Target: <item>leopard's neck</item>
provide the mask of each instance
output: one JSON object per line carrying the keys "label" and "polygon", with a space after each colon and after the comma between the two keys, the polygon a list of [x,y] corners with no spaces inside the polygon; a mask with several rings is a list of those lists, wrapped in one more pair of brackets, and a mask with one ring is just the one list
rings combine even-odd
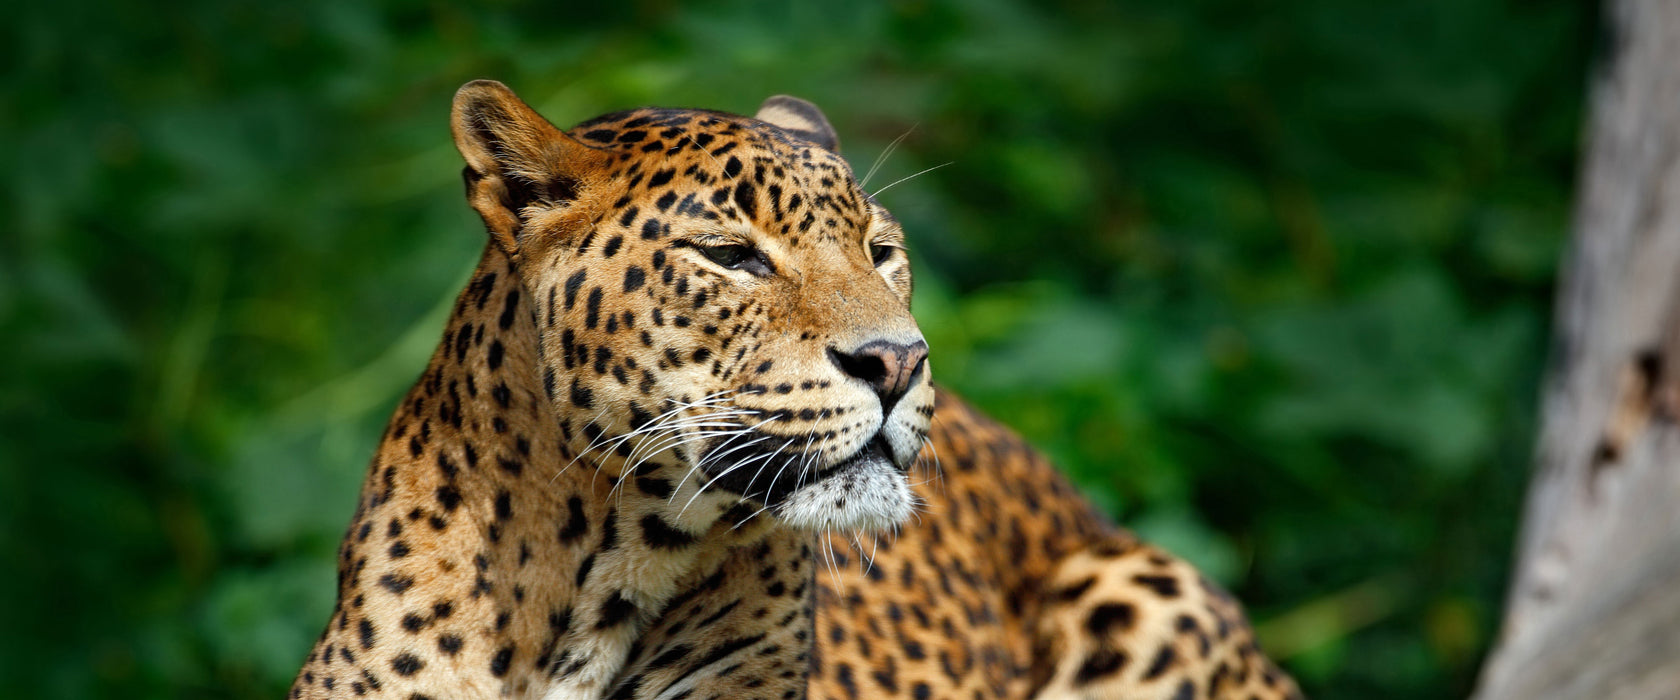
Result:
{"label": "leopard's neck", "polygon": [[369,470],[354,519],[341,548],[338,609],[296,683],[311,697],[326,684],[341,687],[448,687],[514,697],[598,697],[611,686],[637,641],[674,597],[694,589],[748,545],[763,548],[768,534],[795,544],[806,538],[760,522],[738,529],[722,521],[709,532],[692,533],[673,528],[658,515],[668,510],[669,487],[681,474],[639,474],[623,481],[597,470],[589,455],[578,456],[559,433],[554,405],[545,393],[532,306],[513,265],[495,246],[489,246],[470,283],[458,298],[442,339],[426,370],[395,412]]}

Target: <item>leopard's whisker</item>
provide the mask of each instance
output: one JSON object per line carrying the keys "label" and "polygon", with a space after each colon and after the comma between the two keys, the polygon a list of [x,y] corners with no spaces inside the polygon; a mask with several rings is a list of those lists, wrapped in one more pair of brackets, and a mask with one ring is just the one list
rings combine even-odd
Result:
{"label": "leopard's whisker", "polygon": [[[808,474],[808,468],[812,455],[811,445],[815,440],[816,435],[808,433],[806,444],[800,451],[795,470],[795,486],[792,490],[796,492],[804,487],[806,478]],[[772,480],[772,487],[780,479],[781,471]],[[790,466],[785,463],[783,470]]]}
{"label": "leopard's whisker", "polygon": [[[791,444],[791,441],[785,441],[775,452],[768,454],[764,460],[764,464],[767,465],[787,447]],[[769,508],[768,504],[743,520],[730,530],[732,531],[749,521],[758,514]],[[763,465],[761,465],[759,472],[755,474],[753,478],[749,480],[746,490],[750,493],[752,485],[756,482],[758,474],[762,473]],[[767,493],[774,488],[775,479],[773,478],[769,489],[767,489]],[[766,502],[768,502],[768,498],[765,498]],[[786,463],[784,461],[784,470]]]}
{"label": "leopard's whisker", "polygon": [[[750,429],[743,428],[738,430],[728,431],[718,431],[696,434],[672,446],[671,450],[684,445],[716,438],[727,440],[736,436],[750,434]],[[690,477],[697,473],[703,473],[705,468],[710,463],[709,458],[702,459],[689,467],[685,472],[683,477],[674,488],[671,495],[667,500],[668,504],[673,502]]]}
{"label": "leopard's whisker", "polygon": [[[759,468],[749,480],[747,484],[747,490],[750,491],[752,486],[763,472],[764,468],[772,462],[773,460],[765,460],[759,467]],[[778,455],[789,445],[791,444],[791,440],[785,440],[781,446],[773,454]]]}
{"label": "leopard's whisker", "polygon": [[721,416],[748,414],[747,410],[727,409],[691,416],[683,416],[682,411],[697,407],[685,406],[669,410],[650,420],[646,424],[634,429],[617,439],[609,447],[615,449],[625,442],[637,437],[672,426],[684,427],[696,422],[716,420]]}
{"label": "leopard's whisker", "polygon": [[632,471],[643,462],[681,443],[683,438],[689,436],[688,429],[724,428],[739,427],[737,423],[721,419],[738,415],[752,415],[745,411],[727,411],[708,415],[691,417],[685,419],[673,420],[655,430],[650,430],[625,459],[631,464],[626,468],[627,472]]}
{"label": "leopard's whisker", "polygon": [[729,533],[737,530],[745,525],[758,515],[771,508],[771,505],[765,505],[748,516],[734,526],[730,528]]}
{"label": "leopard's whisker", "polygon": [[685,132],[683,135],[691,142],[693,143],[698,150],[706,155],[720,170],[724,169],[724,165],[718,161],[716,157],[711,154],[706,148],[697,141],[691,133]]}
{"label": "leopard's whisker", "polygon": [[917,122],[890,143],[878,156],[862,179],[858,183],[860,188],[864,187],[883,164],[896,150],[901,142],[919,127],[920,122]]}
{"label": "leopard's whisker", "polygon": [[839,573],[837,558],[834,549],[833,535],[832,531],[826,531],[823,536],[826,544],[828,555],[828,568],[836,590],[837,594],[843,594],[844,590]]}
{"label": "leopard's whisker", "polygon": [[[715,463],[730,454],[772,438],[772,436],[765,435],[733,447],[723,453],[710,455],[695,463],[673,491],[673,497],[693,474],[704,470],[708,464]],[[698,489],[695,495],[691,497],[679,513],[679,517],[705,490],[708,486],[723,476],[747,463],[743,462],[735,465],[710,479]],[[771,416],[752,426],[743,428],[737,435],[754,433],[761,426],[778,418]]]}
{"label": "leopard's whisker", "polygon": [[[729,439],[745,435],[753,435],[754,431],[750,427],[738,426],[728,430],[714,430],[696,434],[672,447],[676,447],[703,439],[722,439],[726,445]],[[761,438],[738,445],[723,453],[703,456],[691,467],[690,472],[697,470],[703,470],[725,455],[769,438],[768,435]],[[679,483],[678,488],[683,484]]]}
{"label": "leopard's whisker", "polygon": [[955,161],[948,161],[938,165],[930,167],[918,172],[900,179],[889,184],[870,194],[872,198],[877,197],[885,191],[896,185],[932,171],[953,164]]}
{"label": "leopard's whisker", "polygon": [[[727,468],[698,489],[696,493],[687,501],[677,515],[678,520],[686,511],[704,492],[709,487],[725,476],[734,471],[750,465],[756,460],[767,459],[775,453],[768,453],[750,457]],[[759,442],[768,439],[768,437],[759,438]]]}
{"label": "leopard's whisker", "polygon": [[[702,431],[691,434],[687,433],[669,438],[671,444],[660,447],[660,452],[673,451],[686,445],[715,438],[727,439],[735,436],[751,434],[752,430],[738,426],[731,430],[711,431]],[[690,473],[696,468],[703,468],[705,461],[690,468]],[[677,489],[682,486],[684,482],[679,482]]]}

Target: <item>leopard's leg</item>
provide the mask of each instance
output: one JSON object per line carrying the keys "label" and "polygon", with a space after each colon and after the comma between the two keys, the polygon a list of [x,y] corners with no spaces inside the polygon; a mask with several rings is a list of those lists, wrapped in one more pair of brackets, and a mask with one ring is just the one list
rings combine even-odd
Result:
{"label": "leopard's leg", "polygon": [[1257,649],[1252,632],[1237,602],[1187,563],[1126,535],[1115,535],[1064,557],[1043,589],[1035,645],[1038,700],[1088,699],[1175,700],[1302,697],[1294,682]]}

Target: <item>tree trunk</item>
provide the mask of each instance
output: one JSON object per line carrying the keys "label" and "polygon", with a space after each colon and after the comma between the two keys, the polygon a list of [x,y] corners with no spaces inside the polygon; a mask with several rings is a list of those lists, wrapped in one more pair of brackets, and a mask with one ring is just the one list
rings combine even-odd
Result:
{"label": "tree trunk", "polygon": [[1611,0],[1607,2],[1608,44],[1590,96],[1591,117],[1572,244],[1559,294],[1553,355],[1543,395],[1541,437],[1501,638],[1482,674],[1477,700],[1588,698],[1597,699],[1680,698],[1680,387],[1680,3],[1669,0]]}

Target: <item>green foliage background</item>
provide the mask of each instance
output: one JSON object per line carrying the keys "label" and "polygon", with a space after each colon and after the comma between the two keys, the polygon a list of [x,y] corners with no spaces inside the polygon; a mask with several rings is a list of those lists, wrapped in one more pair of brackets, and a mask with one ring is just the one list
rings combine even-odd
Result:
{"label": "green foliage background", "polygon": [[499,77],[561,124],[642,103],[751,111],[766,94],[797,93],[825,107],[861,171],[901,135],[869,189],[947,162],[882,194],[909,230],[919,268],[918,313],[934,349],[937,377],[1028,435],[1120,520],[1199,564],[1248,602],[1266,643],[1318,698],[1438,698],[1464,694],[1494,633],[1530,451],[1551,290],[1565,233],[1595,9],[1572,0],[1045,2],[918,0],[900,3],[608,2],[309,0],[287,3],[58,0],[10,6],[0,37],[0,130],[6,222],[0,250],[0,508],[0,688],[17,697],[278,697],[325,618],[332,593],[332,555],[379,428],[439,337],[443,312],[473,264],[483,233],[463,201],[445,116],[454,87],[470,78]]}

